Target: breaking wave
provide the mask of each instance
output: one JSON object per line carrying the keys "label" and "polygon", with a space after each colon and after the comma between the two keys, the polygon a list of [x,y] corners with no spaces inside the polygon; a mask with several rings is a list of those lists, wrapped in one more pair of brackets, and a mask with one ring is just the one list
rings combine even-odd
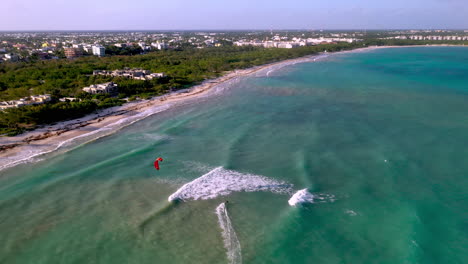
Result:
{"label": "breaking wave", "polygon": [[168,201],[174,201],[179,200],[183,201],[190,200],[202,200],[213,199],[220,196],[228,195],[233,192],[249,192],[266,191],[276,193],[288,194],[293,192],[292,185],[282,181],[279,181],[258,175],[242,173],[218,167],[198,178],[184,185],[174,193],[168,197]]}
{"label": "breaking wave", "polygon": [[310,193],[307,189],[303,189],[298,191],[288,200],[289,205],[291,206],[295,206],[303,204],[315,203],[334,202],[336,199],[334,195],[330,194],[317,193],[315,194]]}
{"label": "breaking wave", "polygon": [[229,263],[233,264],[237,264],[242,263],[241,246],[234,229],[231,223],[228,213],[227,208],[225,203],[221,203],[216,209],[216,213],[218,217],[218,221],[220,226],[222,230],[222,234],[224,245],[227,251],[227,256]]}
{"label": "breaking wave", "polygon": [[314,195],[313,195],[306,190],[308,189],[304,189],[297,191],[288,201],[289,205],[294,206],[305,203],[313,203],[314,201]]}

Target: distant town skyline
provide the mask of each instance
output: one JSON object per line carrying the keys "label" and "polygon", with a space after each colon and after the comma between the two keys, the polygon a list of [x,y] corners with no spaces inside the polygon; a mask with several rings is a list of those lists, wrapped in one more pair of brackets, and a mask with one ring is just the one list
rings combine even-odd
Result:
{"label": "distant town skyline", "polygon": [[59,0],[47,1],[22,0],[3,3],[4,11],[0,19],[0,30],[6,31],[43,30],[206,30],[291,29],[323,30],[332,29],[468,29],[468,0],[384,0],[380,1],[362,0],[336,0],[332,2],[303,0],[292,0],[288,1],[266,0],[249,1],[245,0],[229,1],[202,0],[196,1],[179,0],[163,1],[139,0],[141,1],[103,0],[99,1],[85,0],[74,2]]}

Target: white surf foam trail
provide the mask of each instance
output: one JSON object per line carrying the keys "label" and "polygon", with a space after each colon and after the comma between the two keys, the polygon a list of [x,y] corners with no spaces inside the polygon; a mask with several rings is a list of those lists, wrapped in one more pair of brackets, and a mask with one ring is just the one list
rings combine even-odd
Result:
{"label": "white surf foam trail", "polygon": [[286,194],[292,193],[292,185],[285,182],[279,181],[258,175],[241,173],[219,167],[214,169],[202,176],[184,185],[174,193],[168,197],[168,201],[174,201],[179,200],[183,201],[190,200],[202,200],[213,199],[220,196],[228,195],[233,192],[250,192],[265,191]]}
{"label": "white surf foam trail", "polygon": [[216,213],[218,217],[218,221],[220,226],[222,230],[222,234],[224,245],[227,251],[227,257],[230,264],[238,264],[242,263],[241,246],[234,229],[231,223],[225,203],[221,203],[216,209]]}
{"label": "white surf foam trail", "polygon": [[334,195],[321,193],[313,193],[315,194],[309,193],[307,189],[303,189],[298,191],[288,200],[289,205],[292,206],[297,206],[302,204],[315,203],[320,203],[333,202],[336,200]]}

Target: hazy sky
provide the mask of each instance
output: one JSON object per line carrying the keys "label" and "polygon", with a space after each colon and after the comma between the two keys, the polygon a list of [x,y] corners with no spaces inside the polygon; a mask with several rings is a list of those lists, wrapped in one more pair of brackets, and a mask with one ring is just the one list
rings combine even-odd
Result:
{"label": "hazy sky", "polygon": [[348,29],[371,28],[375,29],[396,28],[449,28],[468,29],[468,0],[163,0],[82,0],[78,1],[64,0],[4,0],[1,6],[0,30],[115,30],[138,29],[144,30],[155,29],[169,30],[174,29]]}

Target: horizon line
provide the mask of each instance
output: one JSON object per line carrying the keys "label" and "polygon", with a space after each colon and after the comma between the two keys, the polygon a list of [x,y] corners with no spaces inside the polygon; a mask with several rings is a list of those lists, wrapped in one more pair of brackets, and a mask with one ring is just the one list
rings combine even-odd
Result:
{"label": "horizon line", "polygon": [[0,32],[107,32],[118,31],[141,32],[163,32],[186,31],[229,31],[233,32],[238,31],[353,31],[351,30],[360,31],[381,31],[404,30],[432,30],[430,31],[439,30],[455,30],[459,31],[468,30],[468,28],[342,28],[320,29],[293,28],[275,29],[258,28],[258,29],[252,28],[254,29],[39,29],[9,30],[0,30]]}

